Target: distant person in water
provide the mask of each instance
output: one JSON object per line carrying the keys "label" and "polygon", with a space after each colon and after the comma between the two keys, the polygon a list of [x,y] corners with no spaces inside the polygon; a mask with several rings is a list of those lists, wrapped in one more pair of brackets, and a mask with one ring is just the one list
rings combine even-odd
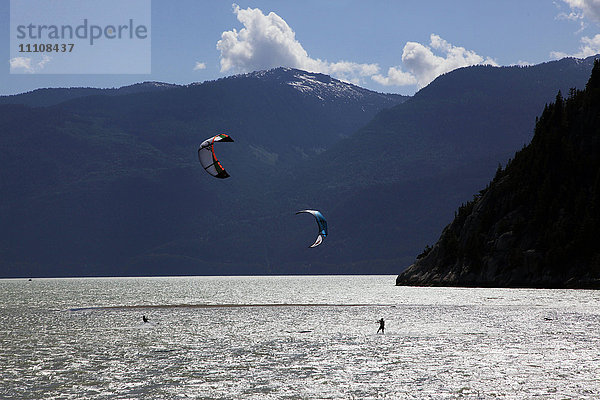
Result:
{"label": "distant person in water", "polygon": [[149,321],[149,320],[144,314],[143,317],[143,321],[144,323],[148,323]]}
{"label": "distant person in water", "polygon": [[379,328],[377,332],[378,334],[381,331],[382,334],[384,334],[385,326],[385,322],[383,318],[382,318],[378,321],[379,325]]}

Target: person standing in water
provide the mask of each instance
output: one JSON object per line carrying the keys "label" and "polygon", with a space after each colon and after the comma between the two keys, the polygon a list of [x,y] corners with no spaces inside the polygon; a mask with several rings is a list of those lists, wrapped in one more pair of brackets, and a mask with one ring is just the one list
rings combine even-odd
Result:
{"label": "person standing in water", "polygon": [[383,318],[381,318],[378,322],[380,326],[377,332],[378,334],[381,331],[382,334],[384,334],[385,326],[385,322]]}

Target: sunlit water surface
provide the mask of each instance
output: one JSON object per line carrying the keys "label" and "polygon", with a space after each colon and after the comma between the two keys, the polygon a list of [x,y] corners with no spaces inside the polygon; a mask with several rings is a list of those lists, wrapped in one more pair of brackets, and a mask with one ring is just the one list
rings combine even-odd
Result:
{"label": "sunlit water surface", "polygon": [[[0,399],[539,399],[600,399],[600,291],[434,288],[394,287],[394,276],[310,276],[302,277],[212,277],[0,280]],[[376,334],[379,317],[386,319],[386,334]],[[143,324],[142,315],[151,320]]]}

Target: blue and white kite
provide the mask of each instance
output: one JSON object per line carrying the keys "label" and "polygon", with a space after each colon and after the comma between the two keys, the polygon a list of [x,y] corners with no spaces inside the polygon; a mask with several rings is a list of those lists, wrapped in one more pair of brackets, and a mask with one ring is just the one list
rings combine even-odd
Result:
{"label": "blue and white kite", "polygon": [[315,218],[318,226],[319,232],[315,242],[308,247],[313,248],[321,244],[328,233],[327,227],[327,223],[324,217],[320,211],[312,210],[303,210],[296,212],[296,214],[305,213],[312,214]]}

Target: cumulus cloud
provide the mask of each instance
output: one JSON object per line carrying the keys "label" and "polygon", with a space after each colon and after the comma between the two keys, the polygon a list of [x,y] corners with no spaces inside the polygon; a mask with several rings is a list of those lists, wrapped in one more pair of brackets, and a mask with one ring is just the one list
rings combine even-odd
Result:
{"label": "cumulus cloud", "polygon": [[391,86],[411,86],[424,87],[439,75],[460,67],[478,64],[488,64],[497,65],[492,59],[483,57],[462,47],[452,45],[438,35],[432,34],[428,46],[415,42],[407,42],[402,52],[402,66],[394,66],[389,68],[386,75],[381,74],[379,65],[375,63],[368,64],[345,61],[332,62],[310,57],[308,53],[296,38],[295,33],[285,20],[272,11],[266,15],[258,8],[242,9],[234,3],[233,11],[243,28],[223,32],[216,46],[220,53],[221,72],[246,72],[283,66],[297,68],[313,72],[321,72],[352,83],[360,84],[367,77],[382,85]]}
{"label": "cumulus cloud", "polygon": [[385,76],[378,74],[372,76],[373,80],[385,86],[404,86],[413,85],[417,84],[417,80],[413,74],[402,71],[400,68],[394,67],[390,67],[388,70],[387,76]]}
{"label": "cumulus cloud", "polygon": [[206,64],[202,62],[196,62],[196,63],[193,69],[194,71],[199,70],[207,69],[206,68]]}
{"label": "cumulus cloud", "polygon": [[245,27],[239,30],[226,31],[222,33],[221,38],[217,43],[217,48],[221,54],[221,72],[246,72],[283,66],[297,68],[313,72],[319,72],[329,74],[345,80],[357,83],[363,78],[377,73],[379,69],[378,64],[364,64],[346,61],[330,62],[310,57],[307,52],[295,37],[295,33],[282,17],[273,12],[266,15],[258,8],[241,9],[238,5],[234,4],[233,11],[239,21]]}
{"label": "cumulus cloud", "polygon": [[39,61],[35,62],[32,58],[28,57],[16,57],[9,60],[11,73],[30,73],[32,74],[41,71],[45,66],[52,58],[44,54]]}
{"label": "cumulus cloud", "polygon": [[[417,42],[407,42],[404,47],[402,57],[402,63],[406,70],[404,71],[399,67],[393,67],[389,69],[387,76],[379,75],[372,76],[376,82],[386,85],[398,85],[417,84],[418,87],[424,87],[440,75],[458,68],[472,65],[483,64],[498,65],[493,59],[483,57],[470,50],[468,50],[463,47],[455,46],[440,37],[439,35],[431,34],[429,47]],[[434,54],[435,50],[439,55]]]}
{"label": "cumulus cloud", "polygon": [[600,53],[600,33],[591,38],[586,36],[585,36],[580,39],[581,44],[578,52],[571,54],[555,51],[551,52],[551,57],[558,59],[566,57],[586,58],[587,57],[598,54]]}

